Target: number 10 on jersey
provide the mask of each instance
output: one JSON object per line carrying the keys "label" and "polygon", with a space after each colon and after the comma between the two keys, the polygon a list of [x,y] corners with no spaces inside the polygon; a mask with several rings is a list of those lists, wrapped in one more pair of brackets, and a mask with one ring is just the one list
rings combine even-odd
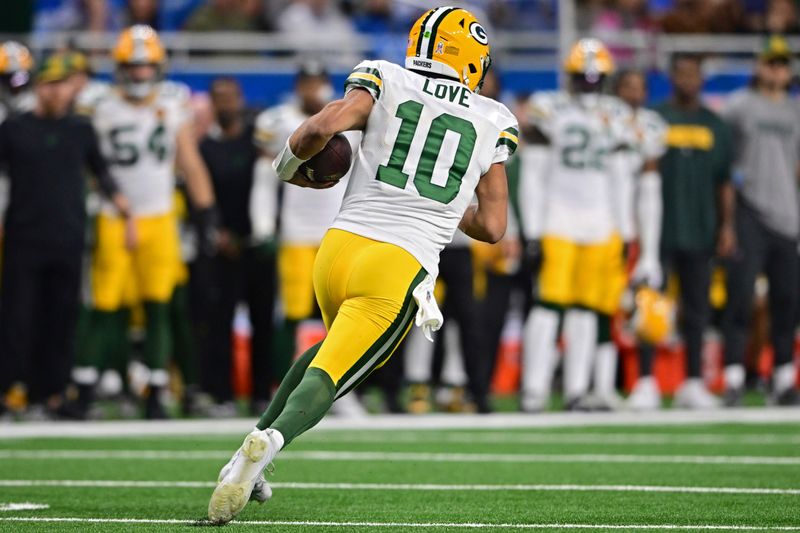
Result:
{"label": "number 10 on jersey", "polygon": [[[444,112],[431,122],[419,160],[415,166],[414,185],[421,196],[447,205],[455,199],[459,192],[462,180],[468,168],[477,141],[477,133],[472,123],[464,119]],[[416,133],[424,106],[416,101],[409,100],[399,105],[395,116],[402,121],[388,163],[378,168],[376,179],[404,190],[410,176],[403,171],[407,161],[411,144]],[[448,177],[444,186],[438,186],[432,182],[436,162],[441,152],[445,136],[448,131],[459,134],[460,138],[453,162],[448,171]]]}

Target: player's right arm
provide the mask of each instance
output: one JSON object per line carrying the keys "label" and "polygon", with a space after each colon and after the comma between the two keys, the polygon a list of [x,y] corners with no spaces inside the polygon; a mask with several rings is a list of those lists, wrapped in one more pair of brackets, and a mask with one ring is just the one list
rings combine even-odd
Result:
{"label": "player's right arm", "polygon": [[483,242],[495,243],[501,240],[507,229],[508,199],[508,189],[504,163],[494,163],[481,178],[475,190],[478,201],[478,205],[470,205],[465,212],[459,225],[459,229],[470,237]]}
{"label": "player's right arm", "polygon": [[322,111],[306,120],[292,135],[275,161],[273,166],[282,180],[300,186],[318,188],[329,188],[337,182],[316,183],[295,174],[300,165],[321,151],[334,135],[346,131],[361,130],[365,129],[374,104],[381,96],[383,85],[380,62],[370,61],[362,61],[353,71],[345,82],[345,95],[342,99],[329,103]]}

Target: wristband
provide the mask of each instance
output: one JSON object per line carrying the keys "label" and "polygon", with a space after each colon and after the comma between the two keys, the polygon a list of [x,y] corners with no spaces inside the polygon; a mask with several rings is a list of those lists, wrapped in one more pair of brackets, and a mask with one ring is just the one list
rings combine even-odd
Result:
{"label": "wristband", "polygon": [[283,149],[273,162],[273,167],[281,181],[290,181],[294,176],[301,164],[306,161],[295,156],[291,149],[288,138],[286,144]]}

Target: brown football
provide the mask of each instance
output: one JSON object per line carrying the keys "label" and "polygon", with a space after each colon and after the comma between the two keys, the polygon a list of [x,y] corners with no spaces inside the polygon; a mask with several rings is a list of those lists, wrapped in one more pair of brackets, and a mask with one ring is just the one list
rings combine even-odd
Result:
{"label": "brown football", "polygon": [[322,150],[299,167],[299,172],[312,181],[319,182],[339,181],[350,169],[352,156],[352,150],[349,142],[345,136],[341,134],[336,134],[326,145]]}

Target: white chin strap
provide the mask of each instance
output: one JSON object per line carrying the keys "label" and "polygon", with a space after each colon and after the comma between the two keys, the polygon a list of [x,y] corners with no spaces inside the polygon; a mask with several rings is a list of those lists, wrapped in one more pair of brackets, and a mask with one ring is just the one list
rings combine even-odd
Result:
{"label": "white chin strap", "polygon": [[456,81],[460,81],[461,78],[458,72],[450,66],[435,60],[422,57],[407,57],[405,63],[406,69],[433,73],[451,78]]}

